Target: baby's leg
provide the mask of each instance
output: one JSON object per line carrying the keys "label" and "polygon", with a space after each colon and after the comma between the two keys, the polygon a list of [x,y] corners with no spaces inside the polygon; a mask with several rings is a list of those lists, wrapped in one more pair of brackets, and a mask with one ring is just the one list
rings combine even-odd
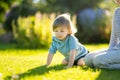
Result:
{"label": "baby's leg", "polygon": [[68,62],[65,58],[62,62],[62,64],[66,64],[64,65],[68,64]]}
{"label": "baby's leg", "polygon": [[80,66],[85,66],[85,62],[84,62],[83,58],[82,58],[78,60],[77,65]]}

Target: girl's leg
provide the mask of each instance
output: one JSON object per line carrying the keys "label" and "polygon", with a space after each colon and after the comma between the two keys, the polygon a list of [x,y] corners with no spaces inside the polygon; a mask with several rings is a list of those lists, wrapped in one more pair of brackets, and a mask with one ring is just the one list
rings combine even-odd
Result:
{"label": "girl's leg", "polygon": [[94,66],[100,68],[114,69],[120,69],[120,50],[113,50],[105,52],[99,54],[94,57],[93,62]]}
{"label": "girl's leg", "polygon": [[87,54],[83,59],[85,63],[85,65],[89,66],[90,67],[94,67],[93,62],[94,57],[102,52],[105,52],[107,50],[97,50],[97,51]]}

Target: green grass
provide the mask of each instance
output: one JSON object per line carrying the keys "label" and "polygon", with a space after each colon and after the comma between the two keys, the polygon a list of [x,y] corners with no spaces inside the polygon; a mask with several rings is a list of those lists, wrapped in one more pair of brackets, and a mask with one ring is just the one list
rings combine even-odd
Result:
{"label": "green grass", "polygon": [[[120,75],[120,71],[114,70],[110,70],[100,69],[85,67],[87,66],[83,67],[75,66],[71,68],[67,69],[64,68],[64,65],[61,65],[61,62],[64,57],[60,54],[57,51],[57,53],[54,57],[52,63],[49,68],[43,65],[46,63],[47,54],[47,50],[43,49],[45,50],[39,49],[41,50],[36,49],[38,50],[20,49],[13,49],[16,47],[12,45],[13,46],[7,45],[6,48],[4,44],[3,48],[0,44],[0,78],[2,74],[2,78],[0,80],[2,79],[5,80],[118,80]],[[91,51],[97,50],[99,49],[103,49],[108,47],[108,44],[97,44],[99,45],[94,44],[92,45],[84,45]],[[16,77],[16,75],[19,76],[19,79],[16,79],[12,77]]]}

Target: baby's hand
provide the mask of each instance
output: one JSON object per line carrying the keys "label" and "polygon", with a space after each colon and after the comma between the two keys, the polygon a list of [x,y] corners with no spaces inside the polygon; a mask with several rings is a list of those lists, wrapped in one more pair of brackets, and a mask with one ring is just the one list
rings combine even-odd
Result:
{"label": "baby's hand", "polygon": [[46,64],[44,65],[47,69],[48,68],[51,66]]}
{"label": "baby's hand", "polygon": [[47,67],[47,65],[45,64],[43,65],[41,66],[43,67]]}
{"label": "baby's hand", "polygon": [[64,67],[65,69],[72,68],[70,66],[66,66]]}

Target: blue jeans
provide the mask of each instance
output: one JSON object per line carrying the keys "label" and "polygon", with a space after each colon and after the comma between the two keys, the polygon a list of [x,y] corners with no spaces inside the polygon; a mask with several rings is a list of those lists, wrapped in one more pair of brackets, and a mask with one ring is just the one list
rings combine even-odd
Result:
{"label": "blue jeans", "polygon": [[86,65],[90,67],[104,68],[109,69],[120,69],[120,49],[116,50],[117,49],[114,49],[110,50],[104,50],[98,51],[91,53],[87,54],[84,59]]}

